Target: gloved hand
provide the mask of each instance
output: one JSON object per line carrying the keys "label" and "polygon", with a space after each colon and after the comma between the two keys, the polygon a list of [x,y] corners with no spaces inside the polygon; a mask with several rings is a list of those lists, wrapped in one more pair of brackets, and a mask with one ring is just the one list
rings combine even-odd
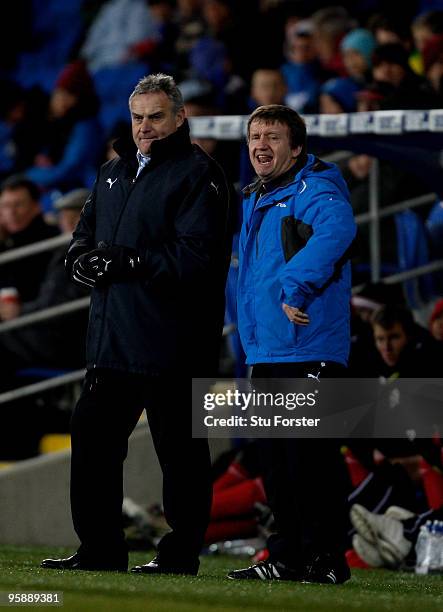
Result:
{"label": "gloved hand", "polygon": [[70,247],[65,258],[65,269],[69,278],[77,284],[83,287],[86,286],[90,288],[95,287],[95,279],[86,270],[83,266],[82,262],[85,256],[90,250],[90,245],[84,240],[81,239],[74,242]]}
{"label": "gloved hand", "polygon": [[93,288],[96,286],[96,275],[89,269],[86,261],[89,253],[84,253],[77,258],[74,262],[72,266],[71,279],[77,284],[84,287]]}
{"label": "gloved hand", "polygon": [[97,286],[109,284],[113,282],[131,280],[140,276],[143,266],[141,259],[135,250],[124,246],[112,246],[99,248],[79,257],[74,264],[74,272],[80,281],[83,281],[85,284],[92,283],[88,286]]}

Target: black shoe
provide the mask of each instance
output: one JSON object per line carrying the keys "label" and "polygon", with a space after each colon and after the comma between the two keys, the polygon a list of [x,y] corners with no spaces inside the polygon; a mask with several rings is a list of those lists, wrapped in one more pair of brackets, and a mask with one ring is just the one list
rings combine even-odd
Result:
{"label": "black shoe", "polygon": [[127,562],[114,562],[107,560],[96,561],[94,562],[85,560],[78,552],[71,556],[71,557],[59,559],[46,559],[41,562],[41,567],[47,569],[70,570],[101,571],[110,571],[127,572]]}
{"label": "black shoe", "polygon": [[296,581],[300,581],[303,577],[301,573],[288,568],[279,562],[273,563],[268,561],[264,561],[244,569],[236,570],[229,572],[227,576],[229,579],[240,580],[275,580]]}
{"label": "black shoe", "polygon": [[337,584],[342,584],[351,578],[351,572],[344,557],[335,557],[329,554],[322,554],[314,558],[312,564],[307,567],[303,582],[310,583]]}
{"label": "black shoe", "polygon": [[185,566],[183,565],[167,564],[161,561],[159,556],[156,556],[153,560],[146,564],[134,567],[129,570],[133,573],[148,574],[152,575],[165,574],[197,575],[199,567],[199,561]]}

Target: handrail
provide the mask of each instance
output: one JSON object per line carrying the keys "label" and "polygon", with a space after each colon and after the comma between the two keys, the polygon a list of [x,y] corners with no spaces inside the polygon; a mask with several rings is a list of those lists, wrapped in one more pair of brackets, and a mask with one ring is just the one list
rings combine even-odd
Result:
{"label": "handrail", "polygon": [[47,239],[29,244],[22,247],[14,248],[0,254],[0,265],[21,259],[43,252],[56,249],[60,246],[67,244],[72,240],[72,235],[65,233],[60,235]]}
{"label": "handrail", "polygon": [[15,329],[20,328],[39,322],[54,318],[89,307],[90,297],[86,295],[86,297],[77,299],[31,313],[0,323],[0,334]]}
{"label": "handrail", "polygon": [[[414,278],[441,270],[443,270],[443,258],[418,267],[397,273],[381,278],[380,282],[387,284],[393,284]],[[355,294],[360,292],[366,285],[365,283],[352,287],[352,293]]]}
{"label": "handrail", "polygon": [[84,378],[86,370],[85,369],[81,369],[46,380],[35,383],[14,389],[0,394],[0,405],[22,398],[26,397],[61,386],[82,380]]}
{"label": "handrail", "polygon": [[[434,193],[429,193],[406,200],[399,203],[388,206],[378,210],[378,217],[381,218],[395,214],[402,211],[418,207],[435,202],[438,196]],[[364,224],[370,222],[372,218],[370,212],[355,215],[355,220],[358,225]]]}

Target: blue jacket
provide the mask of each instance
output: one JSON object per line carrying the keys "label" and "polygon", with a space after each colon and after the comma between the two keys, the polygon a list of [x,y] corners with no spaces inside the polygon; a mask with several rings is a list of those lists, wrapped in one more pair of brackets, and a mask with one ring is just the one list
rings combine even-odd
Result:
{"label": "blue jacket", "polygon": [[[347,364],[350,340],[349,321],[350,316],[351,274],[348,253],[356,233],[356,229],[347,187],[337,167],[308,155],[306,165],[294,176],[290,171],[276,184],[272,183],[256,204],[257,192],[253,185],[246,189],[239,253],[238,321],[239,331],[249,364],[324,360]],[[309,316],[310,322],[306,327],[291,323],[282,309],[282,303],[303,309]]]}

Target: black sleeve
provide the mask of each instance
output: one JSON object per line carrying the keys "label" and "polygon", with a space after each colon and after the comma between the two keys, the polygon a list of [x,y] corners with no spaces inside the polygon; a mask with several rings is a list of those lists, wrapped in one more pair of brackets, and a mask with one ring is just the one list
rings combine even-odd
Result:
{"label": "black sleeve", "polygon": [[75,230],[66,255],[65,266],[66,271],[70,277],[72,272],[72,267],[75,261],[79,256],[92,250],[95,246],[95,233],[96,219],[95,206],[98,177],[92,191],[85,203],[80,216],[80,219]]}

